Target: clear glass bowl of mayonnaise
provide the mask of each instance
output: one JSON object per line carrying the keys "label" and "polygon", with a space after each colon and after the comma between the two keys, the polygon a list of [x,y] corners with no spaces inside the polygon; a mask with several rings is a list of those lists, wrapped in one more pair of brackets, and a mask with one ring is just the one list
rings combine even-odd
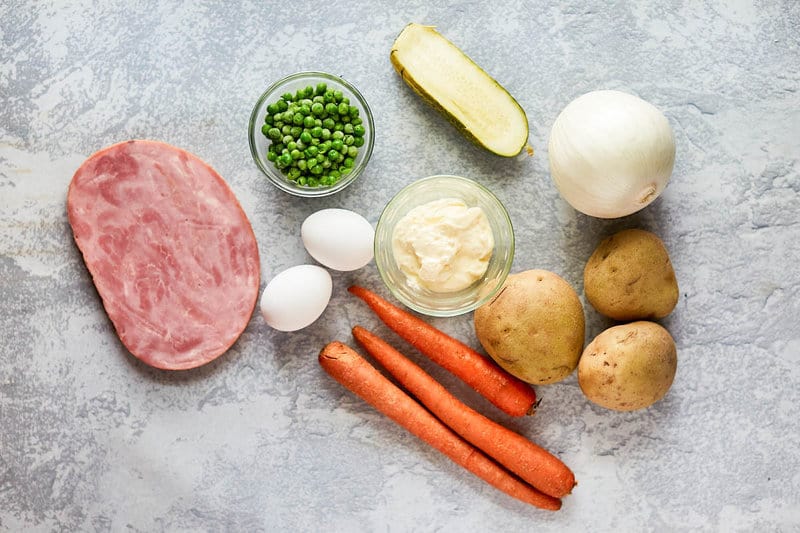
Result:
{"label": "clear glass bowl of mayonnaise", "polygon": [[375,261],[382,279],[394,296],[409,308],[430,316],[454,316],[470,312],[489,300],[500,289],[509,273],[513,261],[515,245],[513,228],[507,211],[498,198],[485,187],[470,179],[451,175],[435,175],[415,181],[398,192],[385,207],[376,226],[374,249]]}

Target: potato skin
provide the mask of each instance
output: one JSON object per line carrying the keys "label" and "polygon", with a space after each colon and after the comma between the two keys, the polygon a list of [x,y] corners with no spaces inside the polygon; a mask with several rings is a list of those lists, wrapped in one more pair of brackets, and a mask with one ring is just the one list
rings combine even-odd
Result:
{"label": "potato skin", "polygon": [[630,229],[614,234],[601,242],[588,260],[584,270],[584,290],[587,299],[599,313],[619,321],[627,321],[662,318],[670,314],[678,302],[679,291],[675,273],[665,246],[659,237],[652,233],[641,229]]}
{"label": "potato skin", "polygon": [[656,323],[647,321],[638,321],[632,323],[615,326],[604,331],[588,344],[581,357],[578,367],[578,382],[585,396],[592,402],[609,409],[620,411],[630,411],[645,408],[662,399],[673,383],[677,367],[677,355],[675,343],[666,329]]}
{"label": "potato skin", "polygon": [[474,316],[474,324],[477,337],[486,351],[501,367],[522,380],[534,384],[544,384],[557,382],[570,375],[577,366],[585,338],[585,319],[582,305],[576,292],[565,280],[556,274],[543,270],[531,270],[508,276],[503,287],[493,299],[476,310]]}

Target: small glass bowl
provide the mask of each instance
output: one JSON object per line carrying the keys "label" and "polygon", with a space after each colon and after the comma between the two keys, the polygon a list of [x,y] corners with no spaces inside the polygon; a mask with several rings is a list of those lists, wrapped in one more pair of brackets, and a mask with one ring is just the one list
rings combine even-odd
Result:
{"label": "small glass bowl", "polygon": [[[356,180],[365,168],[372,154],[374,143],[374,123],[371,111],[365,99],[357,89],[344,79],[327,73],[310,71],[296,73],[283,78],[272,85],[260,96],[251,113],[248,132],[251,154],[257,166],[276,187],[292,195],[304,197],[321,197],[333,194],[343,189]],[[267,106],[279,100],[283,94],[289,92],[293,93],[308,86],[316,87],[321,82],[327,83],[328,88],[341,90],[344,95],[349,98],[350,104],[357,107],[365,130],[364,143],[359,149],[351,172],[332,185],[314,187],[302,186],[287,178],[267,157],[268,148],[271,142],[261,131],[267,112]]]}
{"label": "small glass bowl", "polygon": [[[416,181],[399,191],[384,209],[376,225],[374,252],[377,268],[384,282],[392,294],[406,306],[425,315],[442,317],[459,315],[470,312],[488,301],[501,287],[508,275],[513,261],[515,246],[514,232],[508,213],[498,198],[485,187],[470,179],[449,175],[435,175]],[[392,237],[396,224],[412,209],[420,205],[443,198],[455,198],[463,200],[469,207],[478,206],[483,210],[492,229],[495,244],[487,269],[483,277],[465,289],[455,292],[444,293],[431,291],[414,283],[410,283],[405,273],[400,270],[393,254]]]}

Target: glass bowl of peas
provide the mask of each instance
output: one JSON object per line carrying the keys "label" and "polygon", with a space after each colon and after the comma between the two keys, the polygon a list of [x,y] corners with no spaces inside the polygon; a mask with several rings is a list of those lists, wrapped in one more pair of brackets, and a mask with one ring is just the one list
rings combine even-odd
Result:
{"label": "glass bowl of peas", "polygon": [[251,114],[249,125],[249,140],[252,157],[259,168],[276,187],[290,194],[305,197],[319,197],[333,194],[349,185],[362,173],[371,156],[374,143],[374,124],[371,111],[365,99],[355,87],[342,78],[327,73],[310,71],[292,74],[271,85],[259,98]]}

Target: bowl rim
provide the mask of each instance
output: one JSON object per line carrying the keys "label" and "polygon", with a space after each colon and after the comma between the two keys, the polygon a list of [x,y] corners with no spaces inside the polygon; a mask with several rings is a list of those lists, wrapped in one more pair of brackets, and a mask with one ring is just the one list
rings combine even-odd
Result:
{"label": "bowl rim", "polygon": [[[365,97],[355,86],[342,77],[320,71],[309,70],[296,72],[279,79],[270,85],[260,96],[251,110],[248,128],[248,138],[251,156],[256,165],[274,186],[285,192],[294,196],[307,198],[329,196],[338,192],[345,188],[357,179],[366,167],[370,159],[374,148],[375,136],[374,118],[370,107]],[[323,78],[338,84],[352,93],[363,109],[365,116],[361,119],[368,124],[368,141],[363,147],[365,155],[360,164],[354,167],[350,174],[333,185],[328,187],[302,188],[290,185],[287,179],[278,179],[277,174],[270,168],[266,168],[260,157],[256,144],[256,123],[260,109],[269,96],[274,94],[278,88],[289,83],[308,78]]]}
{"label": "bowl rim", "polygon": [[510,273],[515,255],[516,240],[513,223],[507,209],[501,200],[488,188],[474,179],[451,174],[437,174],[418,179],[406,185],[396,192],[383,208],[376,223],[375,232],[377,236],[385,223],[385,214],[390,208],[392,203],[402,194],[407,194],[412,190],[431,181],[442,179],[451,179],[474,188],[492,200],[500,209],[501,218],[507,222],[510,235],[510,239],[508,243],[509,253],[509,260],[504,264],[499,276],[497,285],[484,293],[473,302],[457,308],[447,309],[434,309],[410,300],[387,280],[387,275],[384,271],[386,267],[382,265],[379,252],[380,241],[376,238],[373,244],[373,253],[377,270],[384,284],[393,296],[409,308],[422,314],[434,317],[452,317],[462,315],[473,311],[488,301],[500,291]]}

